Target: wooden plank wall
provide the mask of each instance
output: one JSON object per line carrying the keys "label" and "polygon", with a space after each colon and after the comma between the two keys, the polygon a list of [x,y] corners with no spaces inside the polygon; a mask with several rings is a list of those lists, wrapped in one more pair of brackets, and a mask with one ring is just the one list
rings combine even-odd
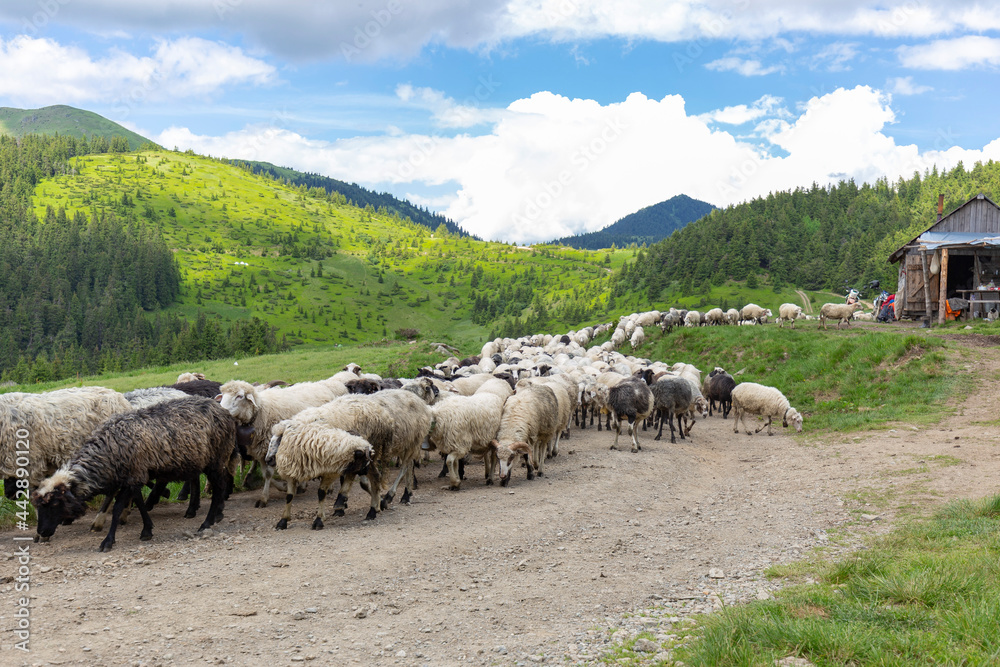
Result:
{"label": "wooden plank wall", "polygon": [[1000,209],[984,198],[972,200],[962,207],[952,213],[931,229],[936,232],[964,232],[1000,235]]}

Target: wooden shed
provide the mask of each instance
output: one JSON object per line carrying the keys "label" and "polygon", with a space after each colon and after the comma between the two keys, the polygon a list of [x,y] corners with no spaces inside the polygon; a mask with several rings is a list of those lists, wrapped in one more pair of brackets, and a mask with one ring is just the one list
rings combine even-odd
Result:
{"label": "wooden shed", "polygon": [[896,316],[917,319],[937,318],[938,322],[945,322],[949,304],[954,312],[956,305],[963,305],[961,299],[969,301],[968,307],[963,309],[966,314],[979,317],[1000,303],[1000,207],[983,194],[978,194],[948,214],[943,216],[943,195],[939,196],[937,222],[889,256],[890,263],[900,262],[899,281],[896,297]]}

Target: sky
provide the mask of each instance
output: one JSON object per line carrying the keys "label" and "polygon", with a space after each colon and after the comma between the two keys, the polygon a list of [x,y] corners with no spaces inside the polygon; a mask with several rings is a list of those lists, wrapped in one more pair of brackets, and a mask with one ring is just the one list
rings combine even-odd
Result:
{"label": "sky", "polygon": [[446,215],[481,238],[529,244],[600,229],[629,213],[682,193],[724,208],[772,192],[854,179],[858,182],[906,178],[930,168],[1000,159],[1000,3],[959,0],[682,0],[282,0],[5,0],[0,5],[0,105],[26,109],[61,103],[94,111],[165,146],[220,157],[262,160],[386,191]]}

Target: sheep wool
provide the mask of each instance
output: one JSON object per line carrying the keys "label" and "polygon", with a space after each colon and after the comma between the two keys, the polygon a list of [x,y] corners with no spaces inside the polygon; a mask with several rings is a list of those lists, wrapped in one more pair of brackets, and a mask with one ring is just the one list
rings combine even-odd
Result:
{"label": "sheep wool", "polygon": [[840,303],[826,303],[820,308],[819,318],[821,326],[825,331],[826,327],[826,319],[838,320],[837,325],[839,330],[840,324],[846,322],[848,327],[855,311],[863,309],[863,304],[859,303],[852,304]]}
{"label": "sheep wool", "polygon": [[783,426],[793,425],[797,432],[801,432],[803,420],[802,416],[795,408],[791,407],[786,397],[776,388],[749,382],[738,384],[731,392],[732,402],[732,409],[735,415],[734,420],[734,433],[739,433],[739,423],[743,423],[748,435],[752,435],[746,422],[746,416],[757,416],[766,417],[766,423],[757,428],[755,434],[767,427],[768,435],[772,435],[771,426],[773,418],[781,418]]}

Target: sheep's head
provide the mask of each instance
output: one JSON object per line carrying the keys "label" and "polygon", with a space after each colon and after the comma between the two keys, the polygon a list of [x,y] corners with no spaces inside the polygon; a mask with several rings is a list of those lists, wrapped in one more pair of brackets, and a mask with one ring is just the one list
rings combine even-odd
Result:
{"label": "sheep's head", "polygon": [[499,473],[501,486],[507,486],[511,478],[513,464],[518,455],[530,456],[531,449],[526,442],[519,442],[508,444],[502,444],[495,440],[491,444],[495,447],[497,457],[499,461]]}
{"label": "sheep's head", "polygon": [[785,414],[783,420],[783,426],[788,427],[790,422],[794,427],[797,432],[802,432],[803,419],[802,415],[794,408],[790,408]]}
{"label": "sheep's head", "polygon": [[708,415],[708,404],[703,396],[697,396],[695,399],[695,410],[696,414],[700,414],[702,418],[706,418]]}
{"label": "sheep's head", "polygon": [[68,470],[63,468],[41,483],[39,487],[32,495],[31,499],[36,508],[37,518],[37,532],[40,537],[46,540],[53,535],[56,529],[61,523],[74,520],[83,516],[86,511],[86,503],[75,494],[77,483]]}
{"label": "sheep's head", "polygon": [[244,381],[234,380],[222,385],[220,393],[216,398],[227,411],[242,424],[247,424],[252,422],[256,416],[259,408],[257,390],[252,384]]}

